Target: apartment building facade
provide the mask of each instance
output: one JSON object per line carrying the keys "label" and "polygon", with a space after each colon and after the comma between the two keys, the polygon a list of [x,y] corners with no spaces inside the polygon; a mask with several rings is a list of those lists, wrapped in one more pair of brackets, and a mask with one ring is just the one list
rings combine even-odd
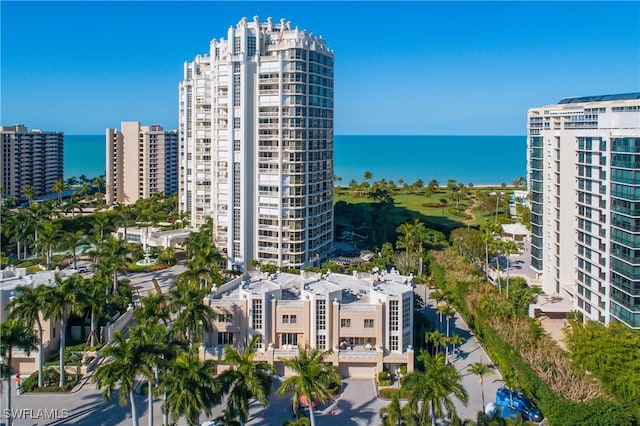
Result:
{"label": "apartment building facade", "polygon": [[389,273],[320,274],[302,271],[299,275],[279,272],[271,275],[252,271],[218,288],[204,300],[218,316],[213,325],[214,331],[205,335],[205,343],[200,352],[202,359],[216,359],[220,370],[224,370],[223,353],[224,345],[243,348],[255,333],[261,337],[255,360],[271,362],[281,375],[286,375],[282,360],[296,357],[301,346],[332,352],[325,356],[325,361],[333,363],[344,377],[359,377],[372,378],[384,369],[395,372],[404,364],[409,372],[414,369],[413,336],[413,286],[410,279],[393,271]]}
{"label": "apartment building facade", "polygon": [[531,266],[541,276],[544,293],[558,294],[572,298],[575,308],[587,319],[607,324],[613,320],[618,320],[633,328],[640,328],[640,93],[562,99],[558,104],[530,109],[528,113],[528,176],[531,200],[532,226]]}
{"label": "apartment building facade", "polygon": [[106,129],[106,200],[108,204],[120,203],[127,204],[132,204],[141,199],[147,198],[156,193],[163,192],[167,197],[177,193],[178,177],[178,130],[165,131],[161,125],[144,126],[137,122],[121,122],[121,129],[110,128]]}
{"label": "apartment building facade", "polygon": [[35,191],[35,196],[43,195],[52,193],[54,184],[58,179],[62,179],[64,175],[64,132],[48,132],[35,129],[30,131],[25,125],[0,126],[1,139],[0,160],[2,171],[0,175],[0,186],[3,190],[3,197],[13,196],[17,199],[24,199],[22,189],[31,185]]}
{"label": "apartment building facade", "polygon": [[228,28],[227,37],[211,41],[209,52],[184,65],[184,79],[179,86],[180,162],[180,209],[189,213],[191,225],[197,228],[209,218],[213,217],[215,244],[226,257],[229,269],[247,269],[253,260],[290,267],[314,264],[328,255],[333,243],[333,53],[322,38],[292,27],[290,22],[275,23],[270,19],[262,23],[255,16],[252,22],[244,18],[234,27]]}

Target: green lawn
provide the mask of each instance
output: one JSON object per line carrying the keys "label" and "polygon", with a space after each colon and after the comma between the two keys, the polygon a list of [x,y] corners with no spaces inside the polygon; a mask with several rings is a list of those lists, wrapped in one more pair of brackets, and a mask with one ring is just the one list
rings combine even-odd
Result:
{"label": "green lawn", "polygon": [[[444,191],[439,191],[428,197],[423,193],[402,193],[393,195],[394,207],[390,215],[390,219],[395,225],[418,218],[430,227],[445,231],[461,226],[478,226],[488,220],[495,220],[494,212],[486,212],[476,206],[471,209],[471,214],[475,218],[469,219],[452,214],[449,209],[456,207],[456,200],[449,199],[449,194]],[[336,188],[334,202],[343,201],[351,205],[360,205],[369,213],[373,213],[378,207],[372,199],[352,191],[347,188]],[[473,199],[464,198],[459,201],[457,209],[462,212],[473,205]],[[444,210],[444,217],[442,207],[425,206],[425,204],[441,204],[441,199],[447,199],[447,204]],[[340,215],[336,215],[336,223],[348,226],[348,220],[343,220]],[[511,222],[504,215],[503,211],[499,211],[499,222]],[[491,191],[487,187],[482,191]]]}
{"label": "green lawn", "polygon": [[[410,221],[416,217],[424,221],[428,226],[430,225],[436,228],[451,228],[466,225],[463,218],[453,215],[449,213],[449,208],[455,207],[455,201],[453,204],[449,203],[444,209],[444,217],[442,207],[427,207],[422,204],[429,203],[439,203],[441,198],[446,198],[446,194],[442,193],[437,193],[428,198],[423,195],[411,194],[398,194],[394,196],[394,208],[391,214],[391,218],[394,223],[402,223],[406,221]],[[334,202],[344,201],[349,204],[361,204],[367,211],[372,212],[376,207],[375,202],[370,198],[359,196],[354,197],[352,193],[341,193],[334,196]],[[461,200],[458,208],[463,211],[469,204],[469,200]]]}

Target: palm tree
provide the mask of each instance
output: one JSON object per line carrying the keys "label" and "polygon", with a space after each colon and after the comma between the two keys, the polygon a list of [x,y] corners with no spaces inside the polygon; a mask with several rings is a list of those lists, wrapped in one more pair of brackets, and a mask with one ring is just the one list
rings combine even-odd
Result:
{"label": "palm tree", "polygon": [[425,338],[426,343],[432,342],[434,349],[434,356],[439,350],[440,346],[447,345],[449,340],[447,336],[443,333],[437,330],[433,330],[426,333]]}
{"label": "palm tree", "polygon": [[8,195],[5,200],[7,205],[9,208],[13,207],[17,204],[17,200],[16,196],[12,195]]}
{"label": "palm tree", "polygon": [[76,257],[77,246],[84,240],[85,236],[81,230],[74,231],[76,232],[68,231],[63,233],[62,238],[62,246],[67,249],[71,250],[73,262],[73,268],[77,270]]}
{"label": "palm tree", "polygon": [[108,216],[104,214],[97,214],[92,217],[93,228],[98,236],[99,236],[98,241],[102,241],[104,237],[104,230],[110,226],[110,220]]}
{"label": "palm tree", "polygon": [[331,352],[312,349],[308,348],[299,348],[299,354],[295,358],[283,360],[284,365],[290,369],[295,374],[285,379],[277,392],[280,397],[292,392],[292,400],[293,409],[297,414],[298,404],[301,400],[306,402],[309,408],[309,418],[312,426],[315,426],[315,417],[313,411],[313,405],[316,401],[323,403],[334,399],[327,388],[333,383],[339,382],[340,377],[333,366],[324,364],[323,356]]}
{"label": "palm tree", "polygon": [[26,210],[25,208],[26,213],[23,219],[28,223],[28,227],[33,231],[33,242],[35,247],[34,252],[37,250],[39,239],[38,233],[41,223],[44,219],[48,219],[48,212],[46,212],[43,205],[39,203],[35,203],[30,205]]}
{"label": "palm tree", "polygon": [[[21,321],[12,318],[0,323],[0,353],[7,361],[6,365],[2,365],[2,377],[5,381],[6,386],[4,391],[5,395],[5,407],[11,414],[11,370],[12,352],[14,348],[25,351],[28,355],[33,348],[34,350],[37,339],[33,331],[32,325],[25,321]],[[12,424],[12,418],[9,416],[6,421],[9,426]]]}
{"label": "palm tree", "polygon": [[481,387],[483,414],[485,411],[485,400],[483,384],[483,380],[485,376],[489,376],[495,372],[490,368],[489,364],[484,364],[482,360],[472,364],[467,370],[467,371],[471,373],[479,376],[479,380]]}
{"label": "palm tree", "polygon": [[35,197],[36,193],[35,189],[32,185],[29,185],[22,187],[21,192],[24,197],[28,200],[29,206],[31,206],[33,198]]}
{"label": "palm tree", "polygon": [[86,307],[90,309],[90,333],[91,345],[92,347],[97,345],[97,316],[105,309],[105,305],[107,301],[107,294],[109,287],[109,282],[103,278],[100,274],[94,274],[94,276],[89,280],[85,282],[85,286],[83,288],[83,298],[86,302]]}
{"label": "palm tree", "polygon": [[435,301],[438,306],[442,301],[443,301],[447,300],[448,294],[439,289],[437,289],[430,294],[430,298]]}
{"label": "palm tree", "polygon": [[15,241],[17,258],[19,261],[21,258],[21,253],[24,249],[24,256],[26,259],[27,240],[29,239],[31,232],[28,213],[26,209],[22,209],[17,212],[18,213],[6,215],[2,212],[3,228],[3,232],[9,241]]}
{"label": "palm tree", "polygon": [[80,202],[79,198],[77,196],[73,195],[70,199],[66,201],[65,205],[63,207],[63,211],[66,213],[71,212],[72,216],[72,218],[75,218],[76,209],[79,213],[82,213],[82,205]]}
{"label": "palm tree", "polygon": [[413,253],[418,256],[419,262],[418,275],[421,276],[422,274],[423,256],[424,246],[428,239],[429,235],[425,226],[419,219],[415,218],[413,224],[407,223],[401,224],[396,230],[399,235],[397,243],[398,248],[405,248],[408,253]]}
{"label": "palm tree", "polygon": [[464,343],[466,339],[458,334],[454,334],[449,338],[449,342],[452,346],[452,353],[455,353],[456,347],[462,345],[462,343]]}
{"label": "palm tree", "polygon": [[54,182],[52,189],[53,192],[57,192],[58,194],[58,204],[61,205],[62,203],[62,192],[66,189],[66,185],[64,179],[60,178]]}
{"label": "palm tree", "polygon": [[51,319],[55,321],[60,321],[60,348],[59,352],[60,364],[60,381],[59,386],[63,388],[65,381],[65,352],[67,328],[67,320],[72,313],[80,315],[84,307],[84,303],[81,291],[84,285],[84,279],[76,273],[64,281],[59,274],[55,274],[55,287],[46,287],[41,298],[47,302],[43,304],[43,317],[47,320]]}
{"label": "palm tree", "polygon": [[485,244],[485,275],[488,276],[489,262],[489,248],[491,244],[494,240],[495,236],[499,231],[499,227],[492,223],[487,221],[479,227],[482,234],[483,240]]}
{"label": "palm tree", "polygon": [[[449,340],[450,336],[450,327],[451,319],[455,314],[456,310],[455,307],[447,303],[444,304],[437,307],[439,308],[442,307],[441,311],[446,317],[446,336]],[[445,348],[445,362],[448,362],[448,353],[449,345],[450,341],[447,341]]]}
{"label": "palm tree", "polygon": [[213,241],[212,230],[212,224],[208,222],[197,232],[192,232],[185,241],[185,248],[188,259],[185,264],[194,277],[198,279],[205,278],[204,286],[208,286],[210,280],[219,285],[224,282],[222,275],[219,273],[218,266],[223,259],[221,255],[217,250]]}
{"label": "palm tree", "polygon": [[115,208],[118,213],[116,217],[116,223],[124,228],[124,240],[127,241],[127,229],[132,220],[131,217],[132,213],[131,211],[131,207],[128,205],[117,204]]}
{"label": "palm tree", "polygon": [[254,334],[249,343],[241,353],[231,346],[226,346],[224,354],[224,363],[232,367],[221,374],[220,379],[223,389],[228,389],[229,395],[227,402],[227,408],[233,418],[238,417],[243,426],[249,416],[249,399],[255,398],[267,408],[269,404],[269,397],[273,382],[273,367],[265,362],[254,363],[255,352],[261,339],[260,334]]}
{"label": "palm tree", "polygon": [[60,241],[62,235],[61,225],[50,222],[43,222],[40,224],[39,239],[39,243],[44,255],[46,259],[46,267],[48,271],[50,269],[54,248]]}
{"label": "palm tree", "polygon": [[173,323],[173,331],[184,336],[189,343],[189,347],[192,348],[195,341],[201,337],[203,333],[213,331],[212,321],[216,318],[212,309],[203,302],[204,298],[208,291],[207,289],[202,290],[192,284],[188,283],[177,283],[175,287],[169,292],[169,303],[170,311],[177,314],[175,321]]}
{"label": "palm tree", "polygon": [[101,176],[97,177],[96,177],[91,180],[91,184],[92,186],[97,188],[98,192],[102,192],[102,189],[105,185],[105,179]]}
{"label": "palm tree", "polygon": [[380,417],[382,418],[382,422],[384,426],[396,426],[401,424],[403,416],[402,409],[399,398],[399,392],[393,394],[391,403],[387,407],[382,407],[379,411]]}
{"label": "palm tree", "polygon": [[11,301],[9,305],[9,317],[18,321],[22,321],[31,326],[36,325],[37,329],[38,373],[38,387],[43,387],[43,330],[41,320],[41,307],[44,302],[42,297],[45,287],[41,286],[33,287],[19,286],[15,288],[16,298]]}
{"label": "palm tree", "polygon": [[154,386],[159,384],[160,378],[160,369],[175,359],[179,346],[175,344],[169,338],[169,333],[166,326],[158,323],[150,318],[146,321],[137,322],[135,326],[130,329],[130,335],[132,340],[147,347],[145,352],[140,354],[144,362],[140,372],[145,378],[147,382],[148,414],[149,412],[148,425],[153,426],[153,408]]}
{"label": "palm tree", "polygon": [[292,419],[288,420],[283,423],[283,426],[310,426],[311,424],[309,419],[305,416],[300,413],[297,413],[296,418],[297,419]]}
{"label": "palm tree", "polygon": [[444,315],[445,315],[449,308],[447,307],[450,306],[446,303],[441,303],[436,306],[436,310],[435,310],[438,315],[438,329],[442,329],[443,319]]}
{"label": "palm tree", "polygon": [[154,352],[154,346],[147,342],[143,342],[133,338],[127,340],[121,332],[116,331],[113,343],[103,349],[102,354],[107,361],[97,368],[92,378],[98,389],[105,389],[103,394],[105,401],[110,400],[115,389],[119,385],[119,401],[122,407],[127,404],[127,397],[131,405],[132,425],[138,426],[138,418],[135,397],[135,384],[136,376],[145,372],[147,367],[146,360],[147,355]]}
{"label": "palm tree", "polygon": [[456,409],[451,396],[457,397],[465,406],[468,402],[468,395],[461,383],[461,376],[451,364],[445,364],[444,354],[438,353],[433,357],[422,351],[417,358],[423,363],[424,371],[414,371],[406,376],[404,386],[409,392],[408,404],[417,417],[419,424],[424,425],[431,421],[432,426],[436,426],[436,419],[441,418],[446,414],[449,419],[457,418]]}
{"label": "palm tree", "polygon": [[113,284],[112,291],[114,295],[117,295],[118,281],[117,273],[120,269],[126,267],[126,259],[127,249],[124,241],[118,240],[110,235],[101,242],[98,251],[98,257],[100,261],[97,267],[106,274],[112,276]]}
{"label": "palm tree", "polygon": [[210,417],[212,411],[211,408],[221,402],[223,393],[221,385],[216,373],[216,366],[213,360],[200,361],[197,351],[189,351],[179,354],[167,373],[165,385],[168,391],[164,409],[170,414],[174,423],[178,421],[180,417],[185,417],[189,425],[199,425],[199,416],[203,412]]}
{"label": "palm tree", "polygon": [[445,208],[446,208],[448,204],[448,200],[446,198],[442,198],[439,200],[442,207],[442,217],[446,216],[445,215]]}
{"label": "palm tree", "polygon": [[170,312],[167,305],[167,298],[164,294],[150,293],[145,297],[140,300],[140,306],[135,311],[133,315],[136,321],[141,322],[151,320],[155,322],[161,321],[166,327],[170,319]]}

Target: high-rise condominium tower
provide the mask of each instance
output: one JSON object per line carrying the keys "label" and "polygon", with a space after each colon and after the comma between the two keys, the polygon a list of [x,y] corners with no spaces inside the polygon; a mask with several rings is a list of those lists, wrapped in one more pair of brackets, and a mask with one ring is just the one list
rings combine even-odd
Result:
{"label": "high-rise condominium tower", "polygon": [[209,55],[198,56],[184,66],[184,78],[179,87],[180,153],[180,207],[190,213],[191,224],[197,227],[212,217],[216,246],[227,258],[229,268],[245,269],[254,260],[290,267],[308,265],[326,256],[332,245],[333,235],[333,53],[322,38],[290,26],[290,22],[260,22],[256,16],[251,23],[244,18],[234,27],[228,28],[227,39],[211,40]]}
{"label": "high-rise condominium tower", "polygon": [[0,162],[2,166],[2,172],[0,176],[0,186],[3,191],[3,196],[12,196],[18,199],[25,199],[21,191],[28,186],[32,186],[36,196],[52,193],[54,184],[59,179],[63,179],[64,155],[64,132],[46,132],[39,130],[29,131],[25,125],[1,126],[2,144],[0,151]]}
{"label": "high-rise condominium tower", "polygon": [[176,130],[165,131],[161,125],[141,126],[139,122],[121,122],[121,130],[110,128],[106,130],[106,200],[108,204],[119,203],[130,204],[160,192],[167,196],[171,196],[177,192],[178,177],[178,134]]}
{"label": "high-rise condominium tower", "polygon": [[532,267],[541,275],[544,293],[568,295],[573,299],[576,309],[589,319],[607,323],[618,320],[634,328],[640,328],[640,93],[563,99],[557,104],[528,110],[528,173],[532,210]]}

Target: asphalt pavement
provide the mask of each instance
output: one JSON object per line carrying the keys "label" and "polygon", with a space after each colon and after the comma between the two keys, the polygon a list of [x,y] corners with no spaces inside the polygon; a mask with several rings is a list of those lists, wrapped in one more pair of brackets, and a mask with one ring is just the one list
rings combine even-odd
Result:
{"label": "asphalt pavement", "polygon": [[[478,361],[492,366],[492,374],[485,377],[483,382],[485,399],[485,404],[495,400],[496,391],[501,385],[502,377],[484,349],[480,344],[460,315],[456,313],[450,320],[450,335],[457,334],[466,339],[454,356],[449,354],[449,359],[461,376],[463,386],[467,391],[469,399],[466,406],[455,398],[455,404],[458,416],[463,419],[471,419],[475,421],[478,412],[482,410],[482,395],[479,377],[467,371],[470,366]],[[435,310],[436,302],[428,297],[433,291],[424,285],[417,285],[415,291],[424,299],[426,307],[422,310],[433,326],[438,327],[439,317]],[[440,327],[441,332],[446,333],[446,326],[444,321]]]}

